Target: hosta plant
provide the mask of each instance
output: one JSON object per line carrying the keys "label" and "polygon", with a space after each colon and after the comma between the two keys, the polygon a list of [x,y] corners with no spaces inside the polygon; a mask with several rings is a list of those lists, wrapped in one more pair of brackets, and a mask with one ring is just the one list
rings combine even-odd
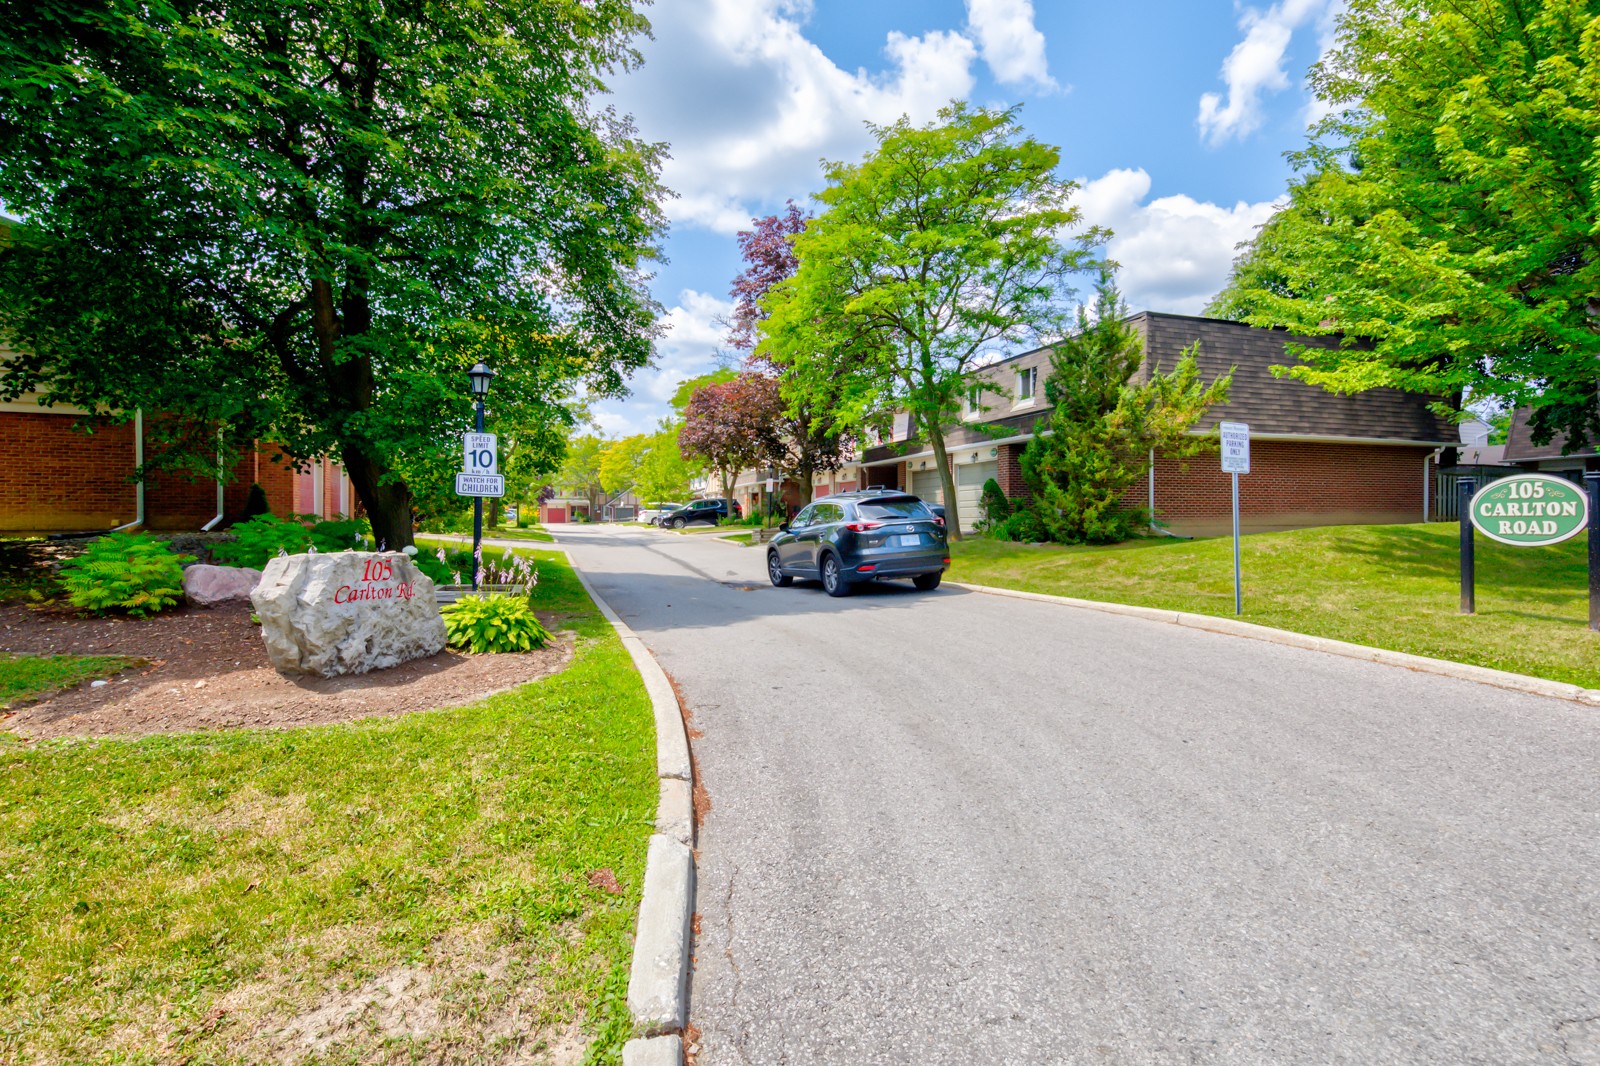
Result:
{"label": "hosta plant", "polygon": [[441,608],[450,644],[475,654],[529,651],[543,646],[550,640],[550,634],[535,615],[529,600],[525,595],[492,594],[467,596]]}
{"label": "hosta plant", "polygon": [[173,606],[183,598],[183,563],[193,560],[194,556],[174,554],[165,543],[148,534],[112,533],[91,542],[83,554],[62,564],[61,579],[74,606],[99,614],[120,610],[135,617],[143,617]]}

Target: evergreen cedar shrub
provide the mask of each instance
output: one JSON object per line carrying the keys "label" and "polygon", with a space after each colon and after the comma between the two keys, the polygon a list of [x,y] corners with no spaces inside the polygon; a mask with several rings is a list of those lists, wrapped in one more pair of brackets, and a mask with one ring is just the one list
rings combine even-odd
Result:
{"label": "evergreen cedar shrub", "polygon": [[264,490],[259,483],[252,483],[248,491],[247,497],[240,520],[246,520],[264,514],[270,514],[270,507]]}
{"label": "evergreen cedar shrub", "polygon": [[194,561],[194,556],[174,554],[165,543],[146,533],[112,533],[91,542],[83,554],[64,563],[61,568],[61,579],[74,606],[99,614],[120,611],[134,617],[143,617],[173,606],[182,599],[183,563]]}
{"label": "evergreen cedar shrub", "polygon": [[1036,513],[1022,506],[1007,517],[994,525],[990,532],[997,539],[1027,543],[1038,543],[1049,539],[1044,525]]}
{"label": "evergreen cedar shrub", "polygon": [[1012,506],[996,479],[990,478],[983,485],[980,501],[981,513],[978,517],[977,527],[980,531],[993,529],[1012,514]]}
{"label": "evergreen cedar shrub", "polygon": [[1151,514],[1126,502],[1126,494],[1144,474],[1152,451],[1181,461],[1215,448],[1215,436],[1191,436],[1188,431],[1213,405],[1227,401],[1232,371],[1205,385],[1200,379],[1196,342],[1167,370],[1153,365],[1140,381],[1135,379],[1143,361],[1142,344],[1107,268],[1099,283],[1094,317],[1080,306],[1077,330],[1050,349],[1051,372],[1045,383],[1046,398],[1052,407],[1045,432],[1032,437],[1019,462],[1032,494],[1029,508],[1051,541],[1102,544],[1125,541],[1148,526]]}
{"label": "evergreen cedar shrub", "polygon": [[524,595],[491,594],[466,596],[441,609],[450,643],[474,654],[530,651],[545,646],[551,635],[535,615],[528,597]]}

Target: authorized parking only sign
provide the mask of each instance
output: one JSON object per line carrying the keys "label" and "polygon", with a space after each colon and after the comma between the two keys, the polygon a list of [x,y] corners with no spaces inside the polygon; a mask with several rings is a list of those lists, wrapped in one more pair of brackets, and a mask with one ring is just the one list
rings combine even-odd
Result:
{"label": "authorized parking only sign", "polygon": [[1243,423],[1223,422],[1218,425],[1221,443],[1221,468],[1224,473],[1248,474],[1250,470],[1250,446],[1248,425]]}

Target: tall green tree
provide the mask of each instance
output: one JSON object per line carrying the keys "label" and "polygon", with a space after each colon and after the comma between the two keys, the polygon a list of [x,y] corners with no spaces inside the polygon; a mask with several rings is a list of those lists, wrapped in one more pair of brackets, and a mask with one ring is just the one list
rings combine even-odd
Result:
{"label": "tall green tree", "polygon": [[580,381],[590,396],[619,393],[626,373],[648,360],[656,312],[641,271],[659,232],[657,149],[639,142],[626,121],[593,105],[608,74],[637,60],[630,41],[648,27],[630,0],[472,4],[425,0],[4,0],[0,61],[0,198],[27,221],[0,254],[0,329],[22,353],[0,383],[0,396],[38,389],[51,401],[131,413],[134,408],[183,413],[204,431],[166,441],[159,462],[208,472],[216,463],[215,426],[231,445],[266,436],[302,459],[331,453],[343,462],[379,536],[393,547],[410,543],[413,494],[402,470],[409,455],[448,452],[472,420],[463,377],[474,348],[494,351],[495,404],[559,399]]}
{"label": "tall green tree", "polygon": [[1032,494],[1031,505],[1051,539],[1066,543],[1113,543],[1128,539],[1154,517],[1127,500],[1127,493],[1146,471],[1151,451],[1167,458],[1188,459],[1215,447],[1215,437],[1190,434],[1193,426],[1213,405],[1227,401],[1232,372],[1206,384],[1201,380],[1196,357],[1198,343],[1185,351],[1171,369],[1151,366],[1141,373],[1145,359],[1139,334],[1129,322],[1109,269],[1099,281],[1093,314],[1080,306],[1077,329],[1052,347],[1044,392],[1053,410],[1024,450],[1019,462]]}
{"label": "tall green tree", "polygon": [[832,397],[827,406],[837,427],[871,429],[890,411],[905,409],[933,451],[944,487],[950,530],[958,537],[959,515],[943,431],[959,423],[968,374],[993,350],[1056,336],[1069,319],[1071,277],[1088,263],[1101,231],[1081,229],[1080,210],[1070,202],[1077,185],[1056,175],[1059,151],[1025,135],[1013,110],[991,110],[953,102],[930,126],[913,126],[908,119],[870,128],[878,144],[860,164],[828,163],[827,188],[816,197],[825,208],[793,242],[800,269],[769,293],[758,352],[786,369],[786,388]]}
{"label": "tall green tree", "polygon": [[606,442],[594,434],[585,434],[572,438],[568,441],[563,461],[553,478],[555,485],[567,493],[582,496],[589,501],[592,516],[597,514],[606,494],[602,481],[601,466]]}
{"label": "tall green tree", "polygon": [[1316,90],[1337,108],[1298,156],[1288,204],[1247,251],[1220,301],[1256,325],[1282,325],[1304,334],[1344,333],[1346,344],[1334,350],[1304,349],[1294,376],[1342,393],[1386,386],[1442,395],[1457,403],[1463,393],[1516,405],[1532,403],[1537,437],[1563,432],[1573,447],[1600,438],[1597,362],[1600,349],[1600,55],[1600,9],[1586,0],[1352,0],[1339,23],[1336,46],[1312,72]]}

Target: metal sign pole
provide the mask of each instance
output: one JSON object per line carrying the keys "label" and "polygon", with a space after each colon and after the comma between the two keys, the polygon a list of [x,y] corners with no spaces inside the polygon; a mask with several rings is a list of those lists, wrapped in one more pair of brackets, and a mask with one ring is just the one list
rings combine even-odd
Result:
{"label": "metal sign pole", "polygon": [[1236,472],[1231,475],[1232,487],[1233,553],[1235,597],[1235,616],[1242,615],[1242,594],[1240,549],[1239,473]]}
{"label": "metal sign pole", "polygon": [[[483,496],[474,497],[474,526],[471,588],[476,592],[479,587],[479,574],[481,554],[483,510]],[[476,432],[480,433],[484,432],[484,399],[479,395],[475,407]]]}
{"label": "metal sign pole", "polygon": [[1475,481],[1471,478],[1462,478],[1458,483],[1458,511],[1460,527],[1459,537],[1460,549],[1460,614],[1475,614],[1475,551],[1474,528],[1471,518],[1471,501],[1475,492]]}
{"label": "metal sign pole", "polygon": [[1600,472],[1585,472],[1584,479],[1588,502],[1587,534],[1588,538],[1587,549],[1589,600],[1589,629],[1600,632]]}

